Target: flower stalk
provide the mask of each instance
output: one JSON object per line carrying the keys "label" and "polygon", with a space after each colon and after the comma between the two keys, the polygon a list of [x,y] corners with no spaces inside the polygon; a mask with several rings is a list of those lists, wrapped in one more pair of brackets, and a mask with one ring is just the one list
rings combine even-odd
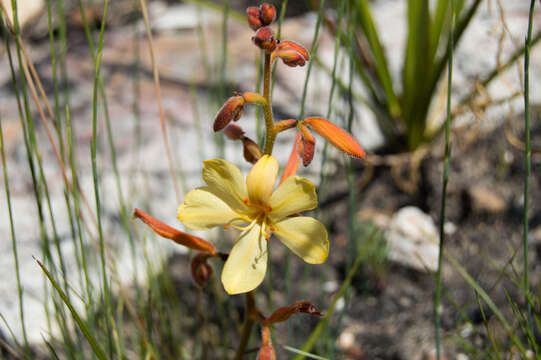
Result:
{"label": "flower stalk", "polygon": [[245,296],[245,306],[244,323],[243,323],[240,341],[235,354],[234,360],[241,360],[245,352],[251,336],[253,326],[255,321],[252,314],[257,311],[255,305],[255,291],[253,290],[246,293]]}
{"label": "flower stalk", "polygon": [[273,148],[277,132],[274,129],[274,124],[271,105],[270,94],[271,70],[271,54],[266,52],[265,53],[264,62],[263,81],[264,79],[263,88],[263,96],[266,100],[267,104],[263,106],[263,112],[265,121],[266,129],[266,136],[265,141],[264,154],[271,155]]}

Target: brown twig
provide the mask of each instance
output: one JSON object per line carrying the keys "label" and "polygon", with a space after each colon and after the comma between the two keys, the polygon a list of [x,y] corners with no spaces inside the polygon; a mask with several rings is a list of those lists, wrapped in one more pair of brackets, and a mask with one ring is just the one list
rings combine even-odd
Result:
{"label": "brown twig", "polygon": [[179,204],[181,201],[179,183],[176,174],[173,159],[167,135],[167,130],[164,111],[163,108],[160,84],[159,71],[155,59],[152,34],[146,4],[146,0],[140,0],[140,5],[144,20],[149,46],[149,50],[153,71],[155,91],[158,104],[159,113],[162,133],[172,179],[177,201]]}

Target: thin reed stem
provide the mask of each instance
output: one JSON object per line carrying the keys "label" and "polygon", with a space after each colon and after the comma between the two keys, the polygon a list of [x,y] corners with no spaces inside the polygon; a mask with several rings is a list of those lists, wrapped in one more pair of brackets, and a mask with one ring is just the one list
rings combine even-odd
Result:
{"label": "thin reed stem", "polygon": [[525,299],[527,310],[527,325],[531,334],[534,334],[531,303],[529,299],[530,290],[529,277],[529,241],[528,237],[529,227],[528,221],[529,193],[529,180],[531,172],[531,152],[530,129],[530,119],[529,82],[529,75],[530,53],[532,34],[533,16],[535,0],[531,0],[529,12],[527,36],[525,42],[524,71],[524,94],[525,116],[525,156],[524,193],[523,224],[523,252],[524,270],[523,279],[524,283]]}
{"label": "thin reed stem", "polygon": [[112,314],[110,292],[110,287],[107,275],[105,253],[105,247],[102,222],[101,217],[101,201],[100,197],[96,157],[97,149],[97,112],[98,92],[100,80],[101,57],[104,39],[104,33],[108,4],[108,0],[105,0],[102,21],[100,29],[98,47],[95,53],[94,70],[93,99],[92,106],[92,128],[91,151],[91,156],[92,172],[95,200],[97,218],[100,259],[103,291],[104,295],[104,304],[106,311],[106,315],[107,345],[110,359],[112,357],[113,352],[112,333]]}
{"label": "thin reed stem", "polygon": [[445,237],[445,217],[447,189],[449,166],[449,162],[451,154],[450,141],[451,104],[452,77],[454,50],[455,13],[454,0],[450,0],[451,14],[451,25],[448,43],[449,50],[448,65],[447,90],[447,103],[445,127],[445,149],[441,201],[439,231],[440,241],[439,246],[438,265],[436,277],[436,288],[434,298],[434,318],[435,334],[436,356],[437,360],[441,360],[441,342],[440,338],[441,328],[440,309],[442,286],[442,267],[444,247]]}
{"label": "thin reed stem", "polygon": [[245,352],[250,339],[254,322],[252,315],[255,310],[255,291],[253,290],[245,294],[245,308],[244,321],[241,334],[240,342],[235,355],[234,360],[241,360]]}
{"label": "thin reed stem", "polygon": [[[325,0],[321,0],[320,3],[314,34],[312,41],[312,44],[310,52],[310,56],[313,58],[315,55],[317,50],[319,31],[320,29]],[[308,83],[310,78],[313,61],[309,61],[307,69],[307,72],[304,84],[302,97],[301,104],[301,108],[300,113],[298,119],[302,120],[304,116],[306,99],[307,95]]]}
{"label": "thin reed stem", "polygon": [[24,345],[24,352],[27,359],[31,359],[26,329],[24,315],[24,303],[23,294],[20,277],[20,273],[19,258],[17,248],[17,242],[14,224],[9,185],[5,155],[5,149],[2,125],[2,121],[0,117],[0,148],[2,163],[3,174],[6,199],[9,217],[10,228],[12,247],[17,287],[17,293],[19,312]]}
{"label": "thin reed stem", "polygon": [[149,50],[153,71],[154,83],[159,112],[162,134],[170,171],[176,196],[177,203],[181,202],[179,183],[176,174],[175,168],[167,134],[167,127],[163,108],[160,83],[159,72],[155,58],[152,33],[146,4],[146,0],[140,0],[141,9],[143,16],[149,44]]}

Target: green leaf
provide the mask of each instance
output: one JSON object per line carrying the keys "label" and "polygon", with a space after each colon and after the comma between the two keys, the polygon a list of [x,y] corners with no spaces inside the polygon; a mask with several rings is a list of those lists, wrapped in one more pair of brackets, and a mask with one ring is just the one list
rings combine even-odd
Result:
{"label": "green leaf", "polygon": [[408,3],[408,34],[404,67],[403,92],[403,117],[407,130],[408,145],[410,149],[414,149],[422,142],[426,123],[426,116],[431,98],[431,91],[429,93],[428,82],[433,64],[430,60],[430,42],[431,24],[428,0],[410,0]]}
{"label": "green leaf", "polygon": [[374,22],[369,5],[367,0],[358,0],[355,2],[356,6],[357,14],[363,33],[367,40],[374,59],[377,75],[387,98],[387,103],[390,114],[394,117],[400,116],[401,110],[397,97],[394,91],[392,81],[388,67],[387,61]]}
{"label": "green leaf", "polygon": [[88,328],[73,306],[68,298],[59,285],[52,276],[49,272],[40,261],[34,258],[41,268],[65,304],[68,308],[74,320],[77,324],[79,328],[89,343],[95,355],[101,360],[107,360],[107,357],[104,351],[100,346],[97,341]]}

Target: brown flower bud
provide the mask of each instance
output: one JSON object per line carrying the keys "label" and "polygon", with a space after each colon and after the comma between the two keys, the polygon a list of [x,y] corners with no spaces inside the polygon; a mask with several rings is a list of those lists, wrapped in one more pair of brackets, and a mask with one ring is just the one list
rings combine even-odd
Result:
{"label": "brown flower bud", "polygon": [[258,29],[263,26],[261,19],[261,12],[259,8],[257,7],[248,7],[246,10],[249,25],[254,31]]}
{"label": "brown flower bud", "polygon": [[272,29],[269,27],[261,27],[256,33],[254,37],[252,37],[252,41],[253,41],[255,45],[269,53],[273,51],[276,47],[278,42],[274,37]]}
{"label": "brown flower bud", "polygon": [[206,261],[209,256],[204,253],[199,253],[191,260],[191,271],[193,280],[201,287],[208,281],[213,272],[212,268]]}
{"label": "brown flower bud", "polygon": [[245,160],[253,164],[254,164],[260,159],[263,154],[263,153],[257,144],[253,141],[247,137],[243,136],[242,138],[243,146],[243,153]]}
{"label": "brown flower bud", "polygon": [[315,139],[308,129],[304,126],[300,124],[299,128],[301,132],[302,136],[302,152],[301,156],[303,160],[303,166],[307,167],[311,162],[314,156],[315,150]]}
{"label": "brown flower bud", "polygon": [[235,124],[229,124],[224,130],[224,135],[231,140],[239,140],[243,137],[244,133],[244,132],[241,127]]}
{"label": "brown flower bud", "polygon": [[241,95],[237,95],[228,99],[219,111],[215,119],[214,123],[213,128],[215,132],[219,131],[226,127],[231,121],[237,121],[243,113],[245,100]]}
{"label": "brown flower bud", "polygon": [[276,8],[272,5],[267,3],[263,3],[260,7],[260,18],[263,25],[266,26],[270,24],[275,20],[276,16]]}
{"label": "brown flower bud", "polygon": [[276,49],[272,54],[271,61],[275,61],[276,57],[280,57],[286,65],[293,67],[298,66],[304,66],[307,61],[309,61],[310,57],[307,50],[303,46],[292,41],[287,41],[287,40],[279,43]]}

